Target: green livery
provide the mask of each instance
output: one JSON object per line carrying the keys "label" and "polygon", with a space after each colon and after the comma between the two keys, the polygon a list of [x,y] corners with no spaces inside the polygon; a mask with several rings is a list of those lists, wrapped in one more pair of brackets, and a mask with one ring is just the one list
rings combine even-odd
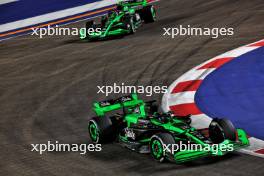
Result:
{"label": "green livery", "polygon": [[121,1],[118,3],[116,8],[108,12],[108,14],[101,17],[101,23],[97,24],[92,20],[87,22],[84,28],[80,30],[80,39],[97,40],[104,39],[116,36],[121,36],[135,33],[138,28],[144,23],[150,23],[156,21],[156,10],[153,5],[148,4],[147,0],[131,0],[127,1]]}
{"label": "green livery", "polygon": [[[221,156],[231,151],[237,150],[244,147],[249,146],[249,141],[244,130],[234,128],[233,124],[228,119],[213,119],[208,128],[208,130],[200,130],[196,129],[191,126],[191,114],[183,117],[174,115],[172,112],[162,113],[158,113],[158,107],[154,101],[145,102],[138,98],[137,94],[131,94],[131,95],[121,97],[117,99],[98,102],[94,102],[93,109],[97,116],[90,120],[88,127],[91,140],[95,143],[100,143],[117,141],[122,145],[130,149],[143,153],[151,153],[154,159],[161,162],[167,160],[179,163],[185,162],[208,156]],[[177,148],[181,145],[197,146],[200,148],[181,150]]]}

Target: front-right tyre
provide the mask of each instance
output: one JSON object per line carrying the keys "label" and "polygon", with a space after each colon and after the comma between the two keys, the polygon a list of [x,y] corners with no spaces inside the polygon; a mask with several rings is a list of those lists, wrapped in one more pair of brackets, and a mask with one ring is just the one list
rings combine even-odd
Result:
{"label": "front-right tyre", "polygon": [[141,13],[141,18],[143,19],[145,23],[151,23],[156,21],[157,17],[156,10],[154,6],[152,5],[148,5],[150,6],[147,6],[142,9],[140,15]]}
{"label": "front-right tyre", "polygon": [[209,126],[209,136],[213,143],[218,144],[222,142],[226,139],[233,141],[237,140],[236,139],[236,129],[230,120],[226,119],[213,119]]}

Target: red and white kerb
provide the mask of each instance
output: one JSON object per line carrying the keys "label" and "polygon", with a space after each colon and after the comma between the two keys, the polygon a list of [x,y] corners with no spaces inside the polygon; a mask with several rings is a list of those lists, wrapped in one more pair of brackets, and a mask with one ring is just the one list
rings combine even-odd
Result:
{"label": "red and white kerb", "polygon": [[[199,87],[202,83],[205,77],[226,63],[246,53],[254,50],[260,47],[264,47],[264,40],[263,40],[244,46],[243,46],[225,53],[215,57],[201,64],[184,74],[170,85],[166,94],[164,94],[162,101],[162,108],[165,112],[169,111],[173,111],[176,115],[185,115],[192,114],[192,126],[199,129],[208,128],[208,127],[212,119],[199,110],[194,100],[195,94]],[[257,156],[264,157],[264,141],[250,136],[250,145],[248,148],[240,150],[241,152],[246,153]]]}

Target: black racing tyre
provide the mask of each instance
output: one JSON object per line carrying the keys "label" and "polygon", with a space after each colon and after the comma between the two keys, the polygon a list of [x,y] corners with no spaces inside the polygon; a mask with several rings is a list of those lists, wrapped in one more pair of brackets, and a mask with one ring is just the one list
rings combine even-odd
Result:
{"label": "black racing tyre", "polygon": [[102,143],[111,142],[115,139],[116,135],[114,126],[111,119],[108,117],[93,117],[89,122],[88,128],[90,137],[92,141],[92,142],[97,143]]}
{"label": "black racing tyre", "polygon": [[101,27],[104,28],[108,20],[108,16],[105,16],[101,17]]}
{"label": "black racing tyre", "polygon": [[85,25],[86,30],[90,29],[88,28],[93,28],[95,23],[94,23],[93,19],[92,21],[87,21]]}
{"label": "black racing tyre", "polygon": [[[86,30],[89,30],[90,28],[94,29],[98,28],[102,28],[103,27],[101,22],[101,24],[97,24],[93,21],[89,21],[85,23],[87,24],[85,26]],[[107,19],[106,18],[106,20],[107,20]]]}
{"label": "black racing tyre", "polygon": [[93,29],[95,32],[98,28],[102,29],[103,25],[102,27],[102,24],[96,24],[93,20],[91,21],[87,21],[85,25],[86,32],[85,30],[86,34],[86,38],[85,39],[92,41],[93,40],[89,34],[89,32],[92,32],[89,30]]}
{"label": "black racing tyre", "polygon": [[142,9],[140,13],[141,17],[144,21],[146,23],[151,23],[156,21],[157,17],[156,10],[154,6],[152,5],[148,6],[147,6]]}
{"label": "black racing tyre", "polygon": [[230,139],[228,140],[235,141],[236,139],[236,129],[230,120],[226,119],[213,119],[209,126],[209,136],[213,143],[214,143],[218,144],[224,141],[226,139]]}
{"label": "black racing tyre", "polygon": [[85,24],[85,31],[83,31],[87,34],[85,34],[85,38],[83,39],[88,39],[89,41],[90,38],[88,32],[88,31],[90,28],[94,28],[95,23],[94,23],[93,19],[92,21],[87,21]]}
{"label": "black racing tyre", "polygon": [[159,162],[163,162],[167,160],[168,158],[167,159],[166,154],[170,151],[165,151],[165,149],[164,145],[174,145],[175,143],[175,141],[172,135],[168,133],[160,133],[153,135],[151,138],[150,144],[149,149],[150,147],[150,152],[152,156],[155,160]]}

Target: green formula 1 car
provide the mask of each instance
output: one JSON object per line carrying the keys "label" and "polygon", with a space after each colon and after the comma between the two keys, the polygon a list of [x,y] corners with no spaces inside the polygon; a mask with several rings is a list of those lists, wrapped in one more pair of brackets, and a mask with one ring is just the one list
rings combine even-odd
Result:
{"label": "green formula 1 car", "polygon": [[[183,117],[179,117],[170,112],[166,113],[158,113],[158,107],[154,101],[145,102],[139,99],[136,93],[129,96],[124,96],[115,100],[109,100],[95,103],[93,108],[97,116],[91,119],[89,122],[88,128],[91,140],[95,143],[101,143],[117,141],[124,146],[132,150],[142,153],[151,153],[154,159],[161,162],[167,160],[179,163],[185,162],[208,156],[222,156],[228,152],[240,149],[249,145],[249,141],[245,132],[241,129],[236,129],[228,119],[213,119],[208,129],[206,135],[203,131],[191,127],[191,120],[190,115]],[[182,146],[199,146],[199,148],[192,148],[188,147],[184,149],[179,148],[180,144]],[[107,112],[119,111],[122,111],[111,115],[107,116]]]}
{"label": "green formula 1 car", "polygon": [[153,5],[149,5],[148,0],[127,0],[125,1],[120,1],[117,6],[114,10],[109,11],[107,15],[101,17],[101,21],[99,24],[95,24],[94,20],[86,22],[85,29],[80,31],[80,39],[97,40],[104,39],[115,36],[121,36],[135,33],[137,29],[141,26],[143,22],[146,23],[150,23],[156,21],[156,11]]}

